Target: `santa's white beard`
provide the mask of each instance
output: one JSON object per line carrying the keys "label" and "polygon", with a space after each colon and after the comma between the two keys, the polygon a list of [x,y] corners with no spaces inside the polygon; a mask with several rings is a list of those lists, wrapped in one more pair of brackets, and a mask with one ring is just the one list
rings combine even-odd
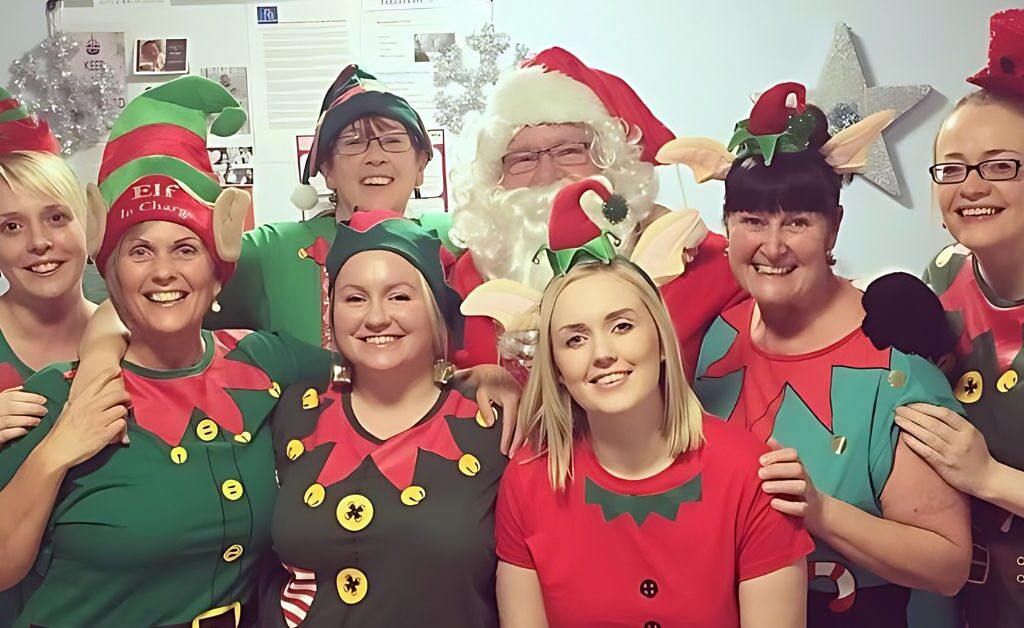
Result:
{"label": "santa's white beard", "polygon": [[[473,208],[471,215],[467,212],[459,226],[459,235],[472,254],[474,263],[484,280],[502,278],[516,281],[542,292],[552,277],[552,271],[544,255],[537,256],[537,252],[548,245],[548,222],[553,200],[560,189],[572,181],[567,179],[542,187],[531,187],[508,190],[498,187],[487,197],[489,201],[486,206]],[[626,220],[613,226],[600,216],[590,216],[601,228],[609,230],[624,240],[623,245],[632,245],[628,236],[635,226],[638,215],[643,217],[650,211],[649,206],[643,211],[632,210]],[[536,256],[538,263],[532,262]]]}

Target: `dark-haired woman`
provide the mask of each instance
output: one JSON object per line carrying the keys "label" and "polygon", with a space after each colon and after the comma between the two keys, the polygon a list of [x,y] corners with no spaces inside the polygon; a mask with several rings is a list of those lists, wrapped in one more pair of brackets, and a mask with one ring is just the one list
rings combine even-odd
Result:
{"label": "dark-haired woman", "polygon": [[[941,372],[924,358],[892,346],[878,348],[866,332],[863,293],[832,271],[832,254],[843,212],[838,200],[842,175],[857,166],[858,154],[888,122],[880,115],[829,140],[823,113],[804,105],[804,86],[785,83],[763,94],[748,119],[740,123],[732,143],[740,149],[735,159],[719,150],[714,174],[726,174],[725,214],[732,271],[751,298],[723,313],[706,334],[697,368],[696,390],[707,410],[788,447],[764,456],[764,490],[777,496],[772,505],[784,512],[803,516],[818,545],[809,562],[808,626],[869,627],[905,627],[911,587],[953,595],[965,582],[971,554],[967,502],[898,438],[894,408],[912,402],[926,402],[954,409],[959,408]],[[798,108],[785,107],[792,94],[797,96]]]}

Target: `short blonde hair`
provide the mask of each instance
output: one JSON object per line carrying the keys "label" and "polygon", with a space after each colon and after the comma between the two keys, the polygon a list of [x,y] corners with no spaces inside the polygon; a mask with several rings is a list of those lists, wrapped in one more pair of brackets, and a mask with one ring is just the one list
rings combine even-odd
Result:
{"label": "short blonde hair", "polygon": [[12,190],[15,194],[36,196],[49,199],[69,209],[84,228],[86,217],[86,198],[82,187],[76,175],[61,157],[53,154],[37,151],[15,151],[0,155],[0,177]]}
{"label": "short blonde hair", "polygon": [[518,419],[530,443],[538,454],[547,453],[549,477],[552,487],[561,491],[571,475],[573,441],[587,431],[585,413],[560,382],[559,373],[554,361],[551,324],[554,307],[564,289],[578,279],[600,273],[610,273],[632,286],[654,320],[664,361],[660,378],[660,388],[665,410],[661,430],[673,457],[701,447],[703,407],[686,381],[677,337],[665,306],[659,294],[635,266],[618,257],[609,264],[597,263],[579,264],[565,275],[553,279],[545,290],[540,306],[540,331],[536,353],[520,407]]}

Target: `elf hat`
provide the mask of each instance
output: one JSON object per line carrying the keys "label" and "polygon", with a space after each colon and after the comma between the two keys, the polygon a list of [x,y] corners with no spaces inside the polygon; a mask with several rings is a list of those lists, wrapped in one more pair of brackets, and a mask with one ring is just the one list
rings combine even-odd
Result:
{"label": "elf hat", "polygon": [[654,164],[656,154],[663,144],[674,137],[673,133],[653,114],[630,86],[619,77],[587,66],[573,54],[559,47],[553,47],[541,52],[514,71],[503,76],[498,82],[489,98],[483,115],[515,128],[530,125],[568,123],[591,123],[611,118],[619,118],[633,130],[639,130],[642,149],[641,160]]}
{"label": "elf hat", "polygon": [[343,69],[325,95],[314,134],[314,140],[306,162],[300,175],[300,184],[293,193],[291,200],[299,209],[311,210],[319,203],[316,191],[309,183],[309,179],[317,174],[324,162],[328,160],[331,145],[343,129],[357,120],[367,116],[377,116],[394,120],[402,124],[414,139],[414,144],[422,148],[426,153],[428,161],[433,157],[432,147],[424,125],[419,115],[405,99],[389,91],[388,87],[353,63]]}
{"label": "elf hat", "polygon": [[1024,9],[1009,9],[993,14],[990,19],[990,42],[988,54],[988,66],[966,80],[979,87],[993,91],[1013,94],[1019,96],[1024,96]]}
{"label": "elf hat", "polygon": [[221,190],[206,150],[207,117],[216,115],[210,131],[221,137],[231,136],[244,124],[246,116],[236,100],[219,83],[197,76],[185,76],[148,90],[128,103],[114,125],[103,154],[97,185],[90,185],[88,192],[89,208],[88,235],[90,252],[101,273],[105,273],[107,261],[127,230],[139,223],[156,220],[173,222],[196,232],[216,262],[216,277],[222,282],[231,276],[239,253],[243,220],[249,204],[249,193],[236,189]]}
{"label": "elf hat", "polygon": [[50,130],[46,121],[32,115],[4,88],[0,86],[0,155],[16,151],[36,151],[60,154],[60,145]]}
{"label": "elf hat", "polygon": [[328,253],[325,264],[328,276],[329,292],[333,294],[334,285],[340,270],[348,260],[359,253],[374,250],[388,251],[400,255],[417,269],[425,279],[448,328],[453,348],[461,348],[464,324],[460,308],[463,299],[446,283],[442,258],[447,251],[435,231],[424,227],[417,222],[388,210],[356,211],[348,224],[339,223],[336,237]]}

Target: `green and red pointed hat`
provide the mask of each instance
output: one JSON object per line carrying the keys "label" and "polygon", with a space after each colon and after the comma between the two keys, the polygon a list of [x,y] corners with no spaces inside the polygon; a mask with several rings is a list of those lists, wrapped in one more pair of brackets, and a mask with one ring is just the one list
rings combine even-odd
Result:
{"label": "green and red pointed hat", "polygon": [[50,130],[47,122],[30,113],[4,88],[0,86],[0,155],[16,151],[34,151],[60,154],[60,144]]}
{"label": "green and red pointed hat", "polygon": [[966,80],[979,87],[996,92],[1006,93],[1019,97],[1024,96],[1024,9],[1017,8],[1004,10],[993,14],[990,19],[990,42],[987,66]]}
{"label": "green and red pointed hat", "polygon": [[99,189],[108,208],[103,240],[95,260],[102,274],[105,270],[106,261],[127,230],[138,223],[155,220],[174,222],[190,229],[198,235],[217,262],[217,277],[223,281],[233,272],[234,265],[218,258],[214,234],[212,207],[222,190],[211,164],[206,148],[209,117],[216,116],[208,131],[224,138],[240,130],[246,119],[245,112],[227,90],[217,82],[198,76],[184,76],[149,90],[130,101],[113,126],[102,159],[98,180]]}
{"label": "green and red pointed hat", "polygon": [[728,147],[729,151],[738,149],[736,159],[740,160],[753,156],[761,156],[766,166],[770,166],[775,152],[792,153],[808,150],[810,136],[815,124],[814,116],[806,110],[806,86],[795,82],[784,82],[774,86],[760,95],[752,108],[749,118],[738,123]]}
{"label": "green and red pointed hat", "polygon": [[597,261],[609,264],[617,255],[613,242],[619,240],[611,233],[602,229],[590,218],[585,208],[593,212],[599,212],[614,224],[623,220],[628,212],[628,205],[622,197],[612,193],[610,183],[604,176],[595,176],[569,184],[559,191],[553,202],[548,227],[548,246],[538,251],[534,259],[535,264],[541,251],[546,252],[547,258],[555,276],[564,275],[580,261]]}

